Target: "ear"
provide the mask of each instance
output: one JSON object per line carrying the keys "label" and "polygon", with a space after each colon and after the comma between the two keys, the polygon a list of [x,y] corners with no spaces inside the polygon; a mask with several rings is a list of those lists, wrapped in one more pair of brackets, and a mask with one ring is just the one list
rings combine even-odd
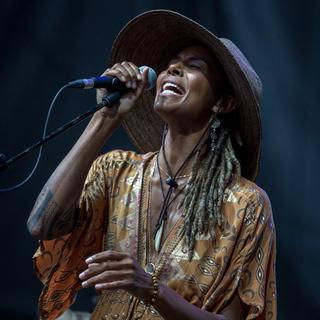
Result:
{"label": "ear", "polygon": [[213,107],[212,109],[214,113],[220,113],[225,114],[229,113],[235,109],[237,105],[237,99],[235,96],[231,95],[225,95],[219,99]]}

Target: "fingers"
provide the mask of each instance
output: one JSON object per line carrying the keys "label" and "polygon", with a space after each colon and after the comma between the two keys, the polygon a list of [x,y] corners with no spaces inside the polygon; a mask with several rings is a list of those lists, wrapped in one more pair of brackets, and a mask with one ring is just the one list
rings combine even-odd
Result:
{"label": "fingers", "polygon": [[[113,118],[119,115],[124,115],[130,111],[134,106],[137,100],[142,94],[147,83],[148,74],[148,70],[145,70],[141,73],[137,66],[134,63],[125,61],[121,63],[117,63],[110,68],[109,68],[102,74],[110,76],[116,77],[126,85],[128,89],[132,89],[122,95],[119,101],[113,104],[112,107],[104,108],[97,112],[105,118]],[[104,96],[108,95],[108,90],[103,88],[97,90],[97,103],[101,102]]]}
{"label": "fingers", "polygon": [[104,251],[96,254],[86,259],[86,263],[88,264],[95,263],[104,262],[110,260],[121,260],[130,256],[127,253],[119,252],[108,250],[109,251]]}
{"label": "fingers", "polygon": [[123,289],[139,298],[144,299],[152,294],[153,290],[153,286],[151,276],[145,272],[145,271],[136,261],[136,260],[127,253],[111,251],[105,251],[96,254],[86,259],[88,267],[84,272],[79,275],[79,277],[82,282],[82,287],[86,288],[93,286],[99,292],[105,290]]}
{"label": "fingers", "polygon": [[131,281],[127,279],[133,279],[133,271],[131,270],[108,270],[93,276],[82,282],[82,287],[86,288],[91,286],[95,286],[96,290],[97,289],[95,285],[105,283],[109,283],[115,281],[124,280],[125,278],[128,282]]}
{"label": "fingers", "polygon": [[119,281],[115,281],[107,283],[100,283],[95,285],[95,289],[99,291],[104,290],[110,290],[123,289],[127,289],[131,287],[132,287],[132,281],[128,280],[117,280]]}
{"label": "fingers", "polygon": [[123,82],[125,83],[128,88],[136,89],[138,85],[137,83],[141,80],[142,80],[142,77],[140,72],[138,68],[134,63],[125,61],[121,63],[117,63],[110,68],[105,71],[104,75],[108,75],[117,77],[119,79]]}
{"label": "fingers", "polygon": [[143,71],[141,75],[142,81],[141,80],[138,84],[137,93],[137,95],[140,95],[145,88],[146,88],[148,84],[148,79],[149,69],[147,66]]}
{"label": "fingers", "polygon": [[86,263],[88,264],[88,268],[79,275],[83,287],[87,287],[95,285],[99,283],[103,283],[110,282],[118,280],[122,280],[126,278],[132,278],[134,273],[135,262],[133,258],[126,253],[113,251],[103,251],[92,256],[86,259]]}
{"label": "fingers", "polygon": [[112,270],[114,271],[126,269],[129,270],[133,270],[134,266],[134,264],[133,259],[129,258],[124,258],[123,260],[117,261],[111,261],[100,263],[92,263],[88,265],[88,268],[79,275],[79,278],[83,281],[98,274],[102,273],[105,271]]}

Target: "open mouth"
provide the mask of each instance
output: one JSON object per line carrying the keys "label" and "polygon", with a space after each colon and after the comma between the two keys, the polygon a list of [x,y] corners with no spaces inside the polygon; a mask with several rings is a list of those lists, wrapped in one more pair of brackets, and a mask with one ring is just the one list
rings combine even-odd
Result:
{"label": "open mouth", "polygon": [[185,93],[183,88],[182,88],[176,84],[171,82],[164,82],[163,86],[162,87],[161,94],[164,95],[176,95],[181,96]]}

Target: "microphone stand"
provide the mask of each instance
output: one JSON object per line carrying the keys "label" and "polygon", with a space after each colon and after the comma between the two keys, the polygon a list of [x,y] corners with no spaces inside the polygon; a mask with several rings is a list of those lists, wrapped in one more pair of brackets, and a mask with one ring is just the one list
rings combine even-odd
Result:
{"label": "microphone stand", "polygon": [[100,109],[104,107],[109,107],[115,102],[122,96],[122,92],[116,91],[118,92],[113,92],[104,97],[101,102],[94,107],[88,110],[67,123],[63,125],[49,134],[44,137],[40,140],[33,144],[16,155],[7,160],[5,154],[0,154],[0,172],[2,172],[9,168],[10,164],[11,165],[20,159],[24,157],[37,148],[38,148],[68,129],[76,125]]}

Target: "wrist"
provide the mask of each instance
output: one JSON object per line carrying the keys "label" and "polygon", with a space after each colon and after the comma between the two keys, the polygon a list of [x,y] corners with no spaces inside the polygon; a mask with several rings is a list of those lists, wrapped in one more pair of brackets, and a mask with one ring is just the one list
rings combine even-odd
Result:
{"label": "wrist", "polygon": [[123,120],[124,116],[123,114],[117,112],[113,113],[110,113],[108,109],[107,111],[105,107],[94,113],[94,114],[91,121],[93,124],[99,127],[102,127],[109,124],[110,123],[119,123]]}
{"label": "wrist", "polygon": [[113,116],[107,114],[106,112],[100,110],[94,114],[88,126],[88,128],[92,134],[97,135],[108,136],[114,130],[118,127],[122,120],[123,120],[124,116],[120,114],[117,114]]}

